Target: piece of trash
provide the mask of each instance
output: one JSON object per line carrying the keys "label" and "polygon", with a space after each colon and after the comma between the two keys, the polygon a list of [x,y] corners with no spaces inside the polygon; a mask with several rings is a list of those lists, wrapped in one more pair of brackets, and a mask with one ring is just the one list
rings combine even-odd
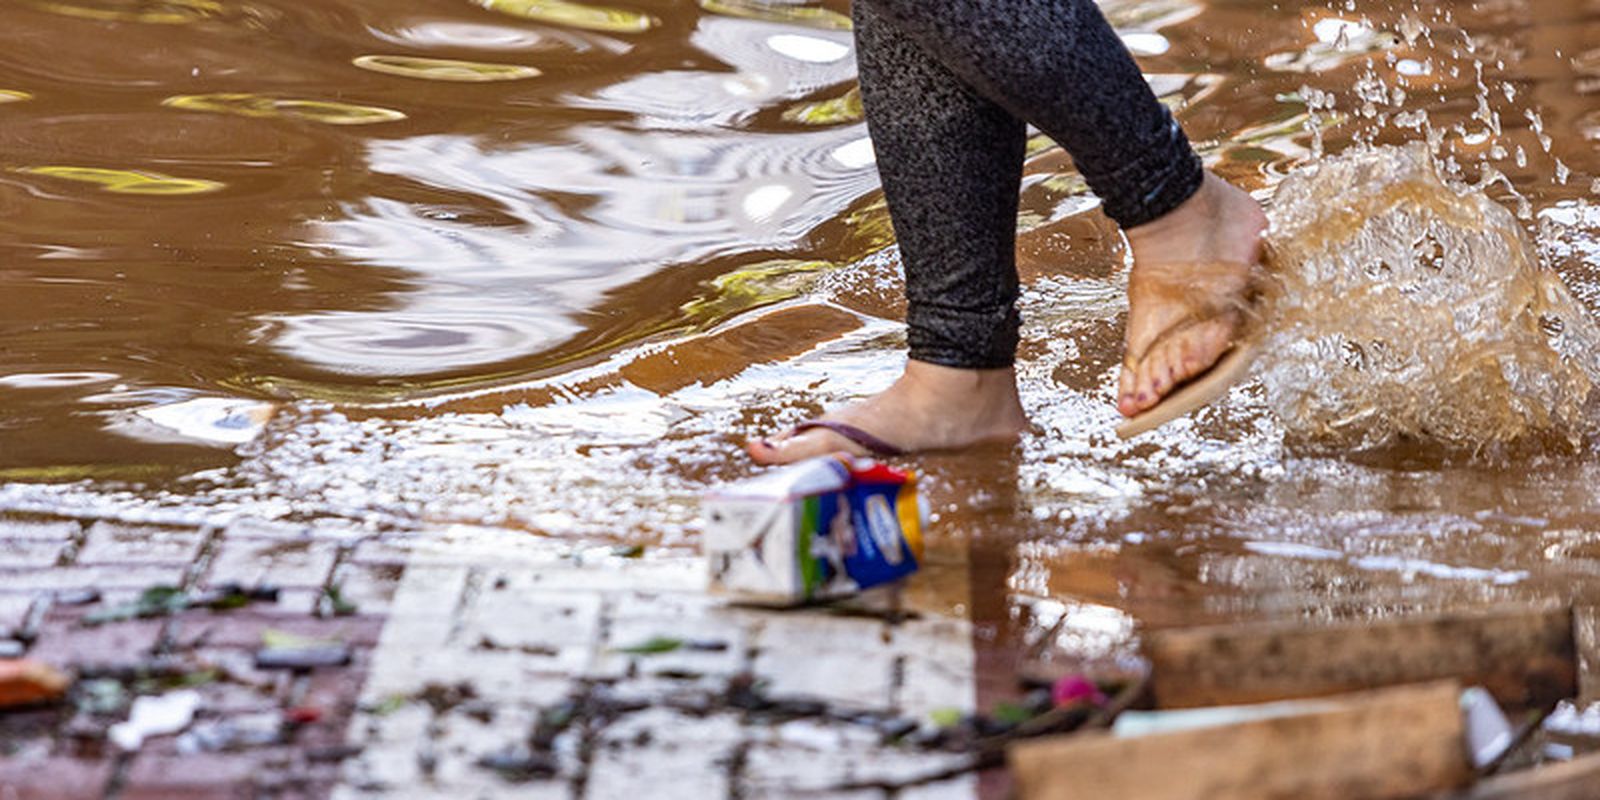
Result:
{"label": "piece of trash", "polygon": [[323,712],[321,708],[303,706],[287,709],[283,714],[285,721],[295,725],[303,725],[316,723],[323,718]]}
{"label": "piece of trash", "polygon": [[5,709],[38,705],[54,702],[62,698],[71,684],[71,679],[53,667],[36,661],[13,659],[0,661],[0,709]]}
{"label": "piece of trash", "polygon": [[916,476],[868,460],[824,457],[784,467],[710,493],[702,502],[706,525],[701,546],[710,566],[711,590],[742,601],[789,604],[848,596],[867,588],[900,580],[918,571],[928,511],[916,490]]}
{"label": "piece of trash", "polygon": [[1462,692],[1461,703],[1466,725],[1467,745],[1476,767],[1483,768],[1499,760],[1517,739],[1514,728],[1492,696],[1482,687],[1471,687]]}
{"label": "piece of trash", "polygon": [[260,434],[277,410],[277,404],[266,402],[233,398],[201,397],[171,404],[148,407],[135,412],[138,417],[184,439],[222,445],[237,445],[249,442]]}
{"label": "piece of trash", "polygon": [[182,690],[159,696],[141,696],[134,701],[127,721],[112,726],[108,733],[109,740],[124,752],[137,751],[149,737],[179,733],[189,726],[201,703],[201,695],[193,690]]}
{"label": "piece of trash", "polygon": [[259,669],[274,669],[307,670],[323,667],[337,667],[349,665],[351,658],[350,647],[340,644],[329,644],[305,647],[263,648],[255,654],[255,666]]}
{"label": "piece of trash", "polygon": [[84,625],[92,625],[171,615],[189,607],[189,598],[181,589],[171,586],[159,585],[146,588],[134,602],[88,612],[81,620]]}
{"label": "piece of trash", "polygon": [[1109,702],[1108,698],[1094,682],[1083,676],[1074,674],[1062,677],[1051,685],[1051,698],[1054,705],[1059,707],[1085,703],[1102,706]]}
{"label": "piece of trash", "polygon": [[521,747],[482,756],[476,763],[481,768],[492,770],[508,781],[523,782],[537,779],[554,777],[558,771],[558,764],[552,755],[533,752]]}
{"label": "piece of trash", "polygon": [[97,602],[101,599],[102,595],[98,589],[89,588],[87,589],[72,589],[55,592],[51,598],[54,604],[64,606],[79,606]]}
{"label": "piece of trash", "polygon": [[641,643],[627,647],[615,648],[616,652],[637,655],[652,655],[668,653],[684,648],[686,644],[683,640],[669,637],[654,637]]}
{"label": "piece of trash", "polygon": [[274,711],[240,716],[210,723],[197,725],[177,738],[176,745],[179,753],[187,755],[203,752],[220,752],[275,745],[283,742],[286,738],[282,717]]}
{"label": "piece of trash", "polygon": [[357,606],[345,598],[342,593],[342,587],[338,585],[333,585],[324,589],[322,599],[325,604],[326,615],[335,616],[351,616],[357,614],[359,610]]}
{"label": "piece of trash", "polygon": [[0,639],[0,660],[9,659],[20,659],[26,652],[27,647],[24,642],[13,639]]}

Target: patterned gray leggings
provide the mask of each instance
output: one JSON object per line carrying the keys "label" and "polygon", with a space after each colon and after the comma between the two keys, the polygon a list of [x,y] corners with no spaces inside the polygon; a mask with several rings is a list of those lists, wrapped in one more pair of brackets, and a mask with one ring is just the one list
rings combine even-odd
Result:
{"label": "patterned gray leggings", "polygon": [[1015,234],[1027,125],[1034,125],[1065,148],[1114,221],[1126,228],[1149,222],[1176,208],[1199,189],[1204,172],[1184,133],[1149,88],[1128,52],[1092,0],[854,0],[855,34],[865,109],[906,274],[910,357],[916,360],[971,370],[1011,366],[1018,340]]}

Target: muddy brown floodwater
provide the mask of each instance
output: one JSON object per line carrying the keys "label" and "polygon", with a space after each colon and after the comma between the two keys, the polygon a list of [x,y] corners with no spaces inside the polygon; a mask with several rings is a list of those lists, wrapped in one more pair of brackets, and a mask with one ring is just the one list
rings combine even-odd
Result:
{"label": "muddy brown floodwater", "polygon": [[[898,268],[856,94],[846,2],[616,0],[615,8],[480,0],[9,0],[0,32],[0,468],[2,509],[198,520],[223,515],[349,519],[375,525],[484,524],[553,538],[642,541],[670,554],[694,545],[698,494],[710,483],[748,474],[739,443],[888,384],[902,363]],[[1520,598],[1567,598],[1587,592],[1600,565],[1600,452],[1593,441],[1483,453],[1404,440],[1361,452],[1306,446],[1285,435],[1257,383],[1188,421],[1126,444],[1115,440],[1112,389],[1122,329],[1122,248],[1063,154],[1039,140],[1028,165],[1019,245],[1026,284],[1022,391],[1037,428],[1017,449],[916,458],[938,517],[928,567],[913,591],[918,606],[980,621],[980,664],[994,676],[1021,657],[1119,657],[1142,626],[1260,617],[1347,617]],[[1600,187],[1600,6],[1591,0],[1430,3],[1106,2],[1105,9],[1216,170],[1266,199],[1286,173],[1323,150],[1436,138],[1458,173],[1511,209],[1589,311],[1600,301],[1600,211],[1584,204]]]}

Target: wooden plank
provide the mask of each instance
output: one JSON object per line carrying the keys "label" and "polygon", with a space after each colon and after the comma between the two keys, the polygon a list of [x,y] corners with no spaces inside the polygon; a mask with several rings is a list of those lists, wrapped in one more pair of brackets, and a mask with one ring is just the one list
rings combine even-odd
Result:
{"label": "wooden plank", "polygon": [[1600,608],[1593,606],[1579,606],[1574,609],[1573,622],[1578,668],[1578,685],[1577,704],[1581,707],[1587,707],[1600,701]]}
{"label": "wooden plank", "polygon": [[1152,665],[1151,683],[1154,702],[1160,709],[1242,704],[1311,697],[1443,679],[1458,679],[1465,685],[1484,685],[1504,707],[1514,708],[1546,707],[1575,694],[1577,677],[1573,614],[1568,608],[1516,607],[1321,626],[1290,623],[1209,627],[1152,632],[1145,639],[1145,652]]}
{"label": "wooden plank", "polygon": [[1009,751],[1010,763],[1021,800],[1221,800],[1264,800],[1286,798],[1301,800],[1385,800],[1418,796],[1466,786],[1473,774],[1464,746],[1459,684],[1443,682],[1418,686],[1392,688],[1324,701],[1332,707],[1316,713],[1133,738],[1119,738],[1107,733],[1078,734],[1017,744]]}
{"label": "wooden plank", "polygon": [[1565,763],[1545,766],[1501,776],[1482,782],[1469,791],[1452,795],[1450,800],[1593,800],[1600,796],[1600,754],[1594,754]]}

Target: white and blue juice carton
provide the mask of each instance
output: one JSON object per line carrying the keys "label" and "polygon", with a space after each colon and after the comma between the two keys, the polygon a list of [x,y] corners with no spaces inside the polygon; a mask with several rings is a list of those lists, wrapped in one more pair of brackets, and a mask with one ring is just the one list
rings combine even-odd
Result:
{"label": "white and blue juice carton", "polygon": [[705,526],[702,548],[709,564],[711,591],[741,602],[788,605],[847,596],[871,587],[898,581],[919,570],[927,511],[916,489],[916,475],[867,460],[825,457],[790,465],[709,493],[703,503]]}

